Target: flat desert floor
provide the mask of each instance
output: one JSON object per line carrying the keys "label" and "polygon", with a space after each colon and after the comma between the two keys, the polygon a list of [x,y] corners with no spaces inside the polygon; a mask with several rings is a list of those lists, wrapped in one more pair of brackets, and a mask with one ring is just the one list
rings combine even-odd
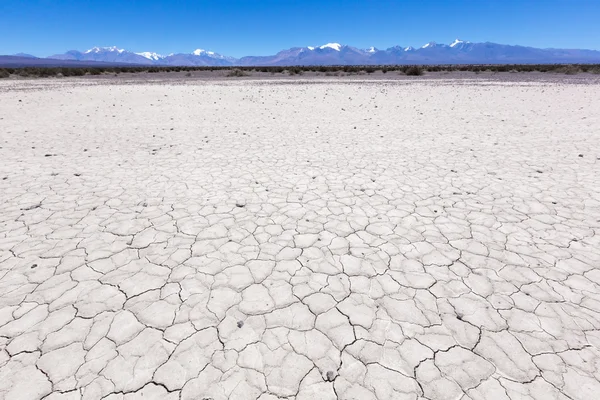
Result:
{"label": "flat desert floor", "polygon": [[431,399],[593,399],[600,393],[600,86],[597,81],[515,82],[416,78],[412,80],[261,80],[193,81],[11,80],[0,83],[0,399],[261,399]]}

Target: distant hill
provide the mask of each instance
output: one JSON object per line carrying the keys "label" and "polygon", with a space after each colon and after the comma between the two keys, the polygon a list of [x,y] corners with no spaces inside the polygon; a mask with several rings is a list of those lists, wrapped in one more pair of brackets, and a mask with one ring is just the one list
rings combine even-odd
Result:
{"label": "distant hill", "polygon": [[35,56],[30,54],[24,53],[18,53],[13,55],[15,56],[29,58],[38,58]]}

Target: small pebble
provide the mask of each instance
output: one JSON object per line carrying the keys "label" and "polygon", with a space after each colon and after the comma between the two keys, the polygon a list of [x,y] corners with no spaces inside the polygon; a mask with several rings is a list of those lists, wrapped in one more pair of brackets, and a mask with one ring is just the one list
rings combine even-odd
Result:
{"label": "small pebble", "polygon": [[327,371],[326,376],[327,381],[331,382],[332,381],[334,380],[335,376],[334,372],[332,371]]}

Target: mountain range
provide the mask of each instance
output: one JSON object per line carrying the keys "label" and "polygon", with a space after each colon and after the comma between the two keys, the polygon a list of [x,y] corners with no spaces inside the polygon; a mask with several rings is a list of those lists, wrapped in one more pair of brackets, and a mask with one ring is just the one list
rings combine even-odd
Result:
{"label": "mountain range", "polygon": [[72,50],[62,54],[58,54],[42,59],[23,53],[18,54],[23,61],[30,59],[33,63],[40,64],[40,60],[45,60],[49,63],[71,62],[96,64],[97,62],[106,63],[166,66],[279,66],[302,65],[379,65],[402,64],[532,64],[577,63],[600,63],[600,51],[577,49],[560,49],[548,48],[544,49],[514,45],[506,45],[488,42],[476,43],[457,39],[449,44],[441,44],[430,42],[418,48],[398,46],[382,49],[372,47],[365,49],[334,43],[330,43],[320,46],[295,47],[281,51],[274,55],[264,56],[246,56],[239,58],[230,57],[202,49],[197,49],[189,53],[162,55],[152,52],[134,52],[116,47],[95,47],[85,51]]}

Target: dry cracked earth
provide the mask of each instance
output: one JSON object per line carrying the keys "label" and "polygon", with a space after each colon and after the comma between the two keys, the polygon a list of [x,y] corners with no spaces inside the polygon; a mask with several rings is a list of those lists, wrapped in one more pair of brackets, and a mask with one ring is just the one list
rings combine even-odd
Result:
{"label": "dry cracked earth", "polygon": [[261,399],[381,399],[593,399],[600,393],[600,83],[454,81],[421,79],[401,82],[154,81],[105,83],[73,80],[6,81],[0,85],[0,399]]}

